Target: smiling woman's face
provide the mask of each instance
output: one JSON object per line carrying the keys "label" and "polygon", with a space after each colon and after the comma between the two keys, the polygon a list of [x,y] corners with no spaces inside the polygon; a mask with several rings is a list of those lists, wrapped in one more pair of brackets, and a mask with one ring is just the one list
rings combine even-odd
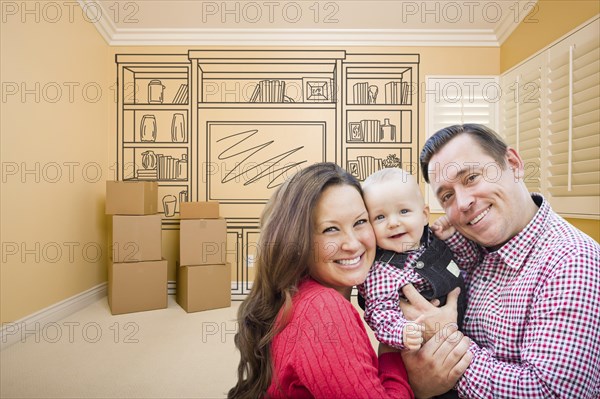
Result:
{"label": "smiling woman's face", "polygon": [[375,238],[362,197],[355,187],[347,185],[335,185],[327,188],[322,194],[312,215],[313,243],[311,261],[309,268],[312,277],[324,285],[335,289],[345,295],[352,286],[362,283],[365,279],[374,259],[375,251]]}

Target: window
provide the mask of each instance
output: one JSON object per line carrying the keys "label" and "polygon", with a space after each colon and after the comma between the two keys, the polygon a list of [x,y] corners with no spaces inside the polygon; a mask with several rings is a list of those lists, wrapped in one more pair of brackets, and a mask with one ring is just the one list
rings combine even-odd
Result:
{"label": "window", "polygon": [[[454,124],[475,123],[483,124],[497,131],[498,127],[498,109],[501,96],[501,88],[497,77],[481,77],[450,76],[446,77],[426,77],[426,88],[423,92],[425,96],[426,108],[426,129],[428,137],[443,128]],[[427,185],[426,194],[426,200],[430,207],[431,212],[438,213],[444,213],[429,185]]]}

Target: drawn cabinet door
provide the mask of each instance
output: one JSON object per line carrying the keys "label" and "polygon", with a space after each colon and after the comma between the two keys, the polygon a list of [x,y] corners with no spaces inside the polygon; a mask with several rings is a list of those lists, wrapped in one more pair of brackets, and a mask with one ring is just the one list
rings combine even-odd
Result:
{"label": "drawn cabinet door", "polygon": [[316,162],[335,161],[335,113],[333,109],[310,109],[278,110],[246,109],[238,108],[233,117],[229,109],[209,109],[199,110],[198,139],[196,175],[202,178],[197,182],[199,197],[212,201],[219,201],[221,205],[222,215],[226,217],[259,217],[264,205],[278,186],[284,181],[303,168]]}

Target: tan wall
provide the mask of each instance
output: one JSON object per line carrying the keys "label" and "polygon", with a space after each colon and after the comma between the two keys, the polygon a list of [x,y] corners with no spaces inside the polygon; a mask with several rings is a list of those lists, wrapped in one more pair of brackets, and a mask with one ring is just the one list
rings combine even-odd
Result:
{"label": "tan wall", "polygon": [[[190,47],[108,47],[91,24],[79,18],[55,23],[28,21],[24,23],[17,17],[2,25],[2,56],[3,82],[16,82],[19,90],[22,81],[30,88],[40,81],[40,99],[28,94],[22,100],[20,91],[3,101],[2,140],[2,155],[5,177],[2,193],[2,234],[3,238],[2,289],[2,322],[14,321],[106,281],[107,243],[107,219],[103,216],[104,180],[113,178],[116,149],[116,105],[114,101],[114,84],[116,69],[114,53],[185,53]],[[486,48],[369,48],[360,47],[349,51],[409,52],[421,54],[421,83],[427,74],[498,74],[499,50]],[[178,252],[178,232],[170,231],[163,234],[163,252],[169,260],[169,280],[175,280],[175,262]],[[420,128],[422,142],[424,138],[424,104],[421,103]],[[54,82],[63,88],[62,97],[55,99]],[[41,172],[21,175],[22,170],[34,169],[38,164]],[[95,93],[92,89],[98,86],[102,89],[101,97],[95,103]],[[102,248],[102,255],[96,259],[94,248]],[[88,92],[85,99],[80,89],[87,84]],[[69,99],[68,84],[74,87],[73,96]],[[470,59],[486,60],[478,64],[471,63]],[[57,170],[62,174],[60,179],[52,173]],[[84,245],[88,251],[82,254]]]}
{"label": "tan wall", "polygon": [[577,228],[590,236],[596,241],[600,243],[600,221],[596,220],[582,219],[576,219],[570,218],[566,220]]}
{"label": "tan wall", "polygon": [[[62,8],[62,16],[42,11],[42,2],[30,2],[28,6],[35,14],[3,15],[1,38],[2,101],[1,142],[2,174],[1,207],[2,264],[0,271],[0,317],[2,323],[17,320],[106,281],[107,248],[105,239],[104,196],[104,179],[111,173],[108,163],[108,131],[113,131],[107,117],[112,98],[110,83],[115,78],[107,69],[108,47],[93,25],[83,19],[79,8],[74,8],[71,21],[68,7]],[[23,95],[23,89],[32,92]],[[41,9],[36,16],[35,7]]]}
{"label": "tan wall", "polygon": [[598,14],[600,10],[600,2],[593,0],[538,0],[537,5],[513,32],[500,48],[500,69],[501,73],[509,69],[529,57],[586,21]]}
{"label": "tan wall", "polygon": [[[75,9],[73,21],[66,13],[58,22],[45,21],[44,16],[36,23],[35,16],[27,15],[23,24],[21,15],[10,16],[1,28],[3,100],[2,104],[2,150],[3,182],[1,195],[2,219],[2,251],[0,317],[2,323],[14,321],[106,281],[107,245],[107,221],[104,215],[104,180],[113,178],[116,149],[116,105],[114,101],[114,84],[116,73],[114,53],[185,53],[191,47],[108,47],[93,25],[82,19],[79,9]],[[348,51],[367,52],[419,53],[421,57],[419,82],[424,83],[426,75],[498,75],[504,65],[517,62],[508,60],[506,54],[521,51],[504,47],[500,48],[461,48],[439,47],[397,48],[347,48]],[[163,253],[170,259],[169,280],[174,280],[177,234],[170,232],[163,242]],[[598,240],[598,234],[592,235],[598,221],[571,221]],[[422,94],[420,110],[420,143],[425,139],[425,109]],[[34,89],[39,81],[39,100],[32,94],[22,95],[21,88]],[[532,54],[544,45],[536,44],[531,46]],[[102,92],[96,102],[95,87],[100,87]],[[54,90],[58,86],[63,92],[59,98]],[[103,249],[100,257],[94,252],[96,248]],[[8,95],[8,90],[19,90],[15,95]],[[521,38],[516,43],[528,43]]]}

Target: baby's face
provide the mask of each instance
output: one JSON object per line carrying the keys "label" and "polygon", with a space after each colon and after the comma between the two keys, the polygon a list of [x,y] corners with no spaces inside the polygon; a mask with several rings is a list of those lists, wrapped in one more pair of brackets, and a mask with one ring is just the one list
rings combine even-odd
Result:
{"label": "baby's face", "polygon": [[420,246],[420,241],[424,227],[428,222],[428,211],[420,194],[419,188],[414,179],[405,180],[399,176],[372,184],[363,192],[368,211],[370,220],[374,230],[378,246],[384,249],[399,252],[404,252],[416,249]]}

